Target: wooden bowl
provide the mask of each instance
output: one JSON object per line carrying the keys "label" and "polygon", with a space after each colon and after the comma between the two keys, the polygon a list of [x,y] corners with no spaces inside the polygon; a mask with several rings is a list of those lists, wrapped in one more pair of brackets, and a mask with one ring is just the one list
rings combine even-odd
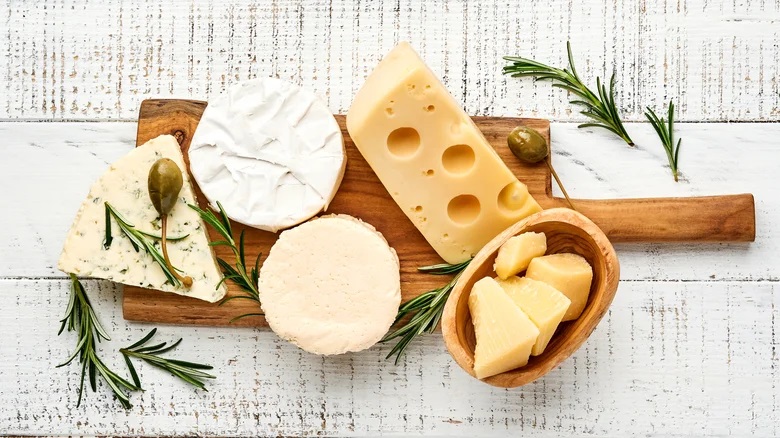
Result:
{"label": "wooden bowl", "polygon": [[508,228],[486,245],[463,272],[447,301],[442,319],[442,331],[447,348],[457,363],[473,377],[475,335],[468,304],[468,297],[475,282],[487,276],[494,277],[493,264],[500,246],[511,237],[528,231],[545,232],[547,239],[547,254],[562,253],[574,253],[582,256],[593,266],[593,279],[587,304],[579,318],[561,324],[542,355],[532,356],[526,366],[499,374],[482,380],[490,385],[507,388],[517,387],[532,382],[556,367],[583,344],[606,312],[616,292],[619,278],[619,263],[613,247],[601,229],[585,216],[570,209],[558,208],[547,210],[529,217]]}

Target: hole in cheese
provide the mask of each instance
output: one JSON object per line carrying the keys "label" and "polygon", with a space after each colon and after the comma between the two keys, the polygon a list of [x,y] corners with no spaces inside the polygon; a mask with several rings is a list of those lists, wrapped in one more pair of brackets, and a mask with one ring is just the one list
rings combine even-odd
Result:
{"label": "hole in cheese", "polygon": [[445,170],[452,174],[461,175],[467,174],[474,166],[475,160],[475,154],[473,149],[468,145],[460,144],[449,147],[445,150],[442,156],[442,164]]}
{"label": "hole in cheese", "polygon": [[419,205],[417,206],[415,206],[414,209],[415,212],[421,212],[423,209],[423,207]]}
{"label": "hole in cheese", "polygon": [[395,115],[394,114],[394,110],[391,108],[389,107],[385,109],[386,114],[389,116]]}
{"label": "hole in cheese", "polygon": [[433,176],[435,172],[434,171],[433,169],[428,169],[428,170],[424,172],[426,176]]}
{"label": "hole in cheese", "polygon": [[387,139],[387,146],[390,153],[395,156],[401,158],[406,158],[415,154],[420,145],[420,137],[418,131],[413,128],[407,127],[402,127],[391,132]]}
{"label": "hole in cheese", "polygon": [[518,210],[525,207],[527,199],[530,196],[528,192],[527,187],[518,181],[514,181],[506,185],[499,193],[497,201],[499,209],[510,212]]}
{"label": "hole in cheese", "polygon": [[433,105],[429,105],[424,108],[424,110],[427,112],[431,112],[435,111],[435,106]]}
{"label": "hole in cheese", "polygon": [[473,223],[479,216],[481,209],[479,200],[474,195],[463,194],[455,197],[448,203],[447,212],[450,219],[457,224],[462,225],[467,225]]}

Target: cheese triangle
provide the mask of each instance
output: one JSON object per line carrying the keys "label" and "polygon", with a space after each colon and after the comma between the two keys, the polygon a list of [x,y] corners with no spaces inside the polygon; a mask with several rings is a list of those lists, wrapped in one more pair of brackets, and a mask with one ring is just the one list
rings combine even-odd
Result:
{"label": "cheese triangle", "polygon": [[494,279],[487,277],[476,282],[469,296],[469,307],[475,331],[476,341],[474,360],[474,371],[477,378],[481,379],[527,365],[533,347],[540,332],[529,318],[512,300]]}
{"label": "cheese triangle", "polygon": [[[209,243],[206,226],[195,211],[186,204],[196,205],[194,193],[178,142],[168,134],[151,140],[118,160],[93,184],[87,197],[83,202],[69,231],[58,264],[58,269],[77,275],[109,280],[119,283],[170,292],[211,302],[219,301],[226,293],[225,285],[220,283],[222,276]],[[142,249],[137,252],[112,218],[111,227],[113,240],[109,249],[104,248],[106,226],[105,201],[109,202],[127,221],[141,231],[160,235],[160,221],[148,195],[148,174],[152,164],[160,158],[170,158],[182,169],[184,182],[177,203],[173,208],[168,219],[168,237],[189,236],[180,241],[168,241],[168,251],[172,264],[194,280],[190,289],[182,285],[175,287],[168,282],[160,266]]]}
{"label": "cheese triangle", "polygon": [[543,353],[558,327],[571,303],[569,299],[559,291],[543,282],[523,277],[512,276],[504,280],[498,279],[497,281],[507,294],[514,302],[531,320],[538,328],[540,333],[531,351],[531,355],[537,356]]}

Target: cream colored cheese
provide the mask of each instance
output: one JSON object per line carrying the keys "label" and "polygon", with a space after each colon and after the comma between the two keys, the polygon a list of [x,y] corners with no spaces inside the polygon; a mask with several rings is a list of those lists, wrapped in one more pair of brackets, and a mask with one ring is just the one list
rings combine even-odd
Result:
{"label": "cream colored cheese", "polygon": [[214,207],[218,200],[232,219],[250,226],[273,232],[298,224],[325,210],[335,195],[345,171],[346,159],[341,129],[325,103],[312,93],[293,84],[274,78],[259,78],[236,84],[221,95],[210,101],[198,125],[188,152],[191,172],[203,193]]}
{"label": "cream colored cheese", "polygon": [[547,250],[546,237],[545,233],[526,232],[508,239],[499,249],[494,265],[494,269],[499,278],[506,279],[523,271],[527,268],[531,260],[536,257],[543,256]]}
{"label": "cream colored cheese", "polygon": [[[213,302],[222,298],[226,292],[226,286],[216,287],[222,278],[207,237],[206,227],[197,213],[186,204],[197,204],[179,145],[174,137],[166,135],[156,138],[133,150],[117,161],[94,183],[79,210],[66,239],[58,264],[60,270],[78,275],[104,279],[120,283],[165,291]],[[116,223],[112,222],[113,242],[107,250],[103,245],[106,227],[104,202],[109,202],[123,217],[140,230],[159,235],[159,217],[148,196],[148,174],[152,164],[160,158],[170,158],[181,168],[184,181],[177,203],[171,211],[168,221],[168,236],[189,235],[185,240],[167,242],[171,263],[195,280],[191,288],[175,287],[169,284],[160,266],[142,249],[137,253],[129,239],[121,233]]]}
{"label": "cream colored cheese", "polygon": [[332,215],[315,219],[281,233],[261,268],[258,284],[260,298],[266,319],[275,333],[305,350],[317,354],[329,355],[363,350],[375,344],[384,336],[394,320],[401,300],[398,256],[381,234],[368,224],[348,215]]}
{"label": "cream colored cheese", "polygon": [[568,297],[571,303],[564,316],[563,321],[573,320],[579,317],[587,303],[593,276],[593,269],[581,255],[566,253],[560,253],[534,258],[531,262],[526,272],[526,277],[546,283],[553,287]]}
{"label": "cream colored cheese", "polygon": [[540,333],[531,351],[531,355],[536,356],[542,354],[555,332],[570,304],[570,300],[559,291],[543,282],[523,277],[512,276],[504,280],[496,280],[499,284],[519,308],[528,315],[531,320],[539,329]]}
{"label": "cream colored cheese", "polygon": [[529,318],[512,300],[494,279],[487,277],[476,282],[469,296],[469,308],[474,326],[476,338],[474,369],[476,377],[481,379],[527,365],[533,347],[540,332]]}

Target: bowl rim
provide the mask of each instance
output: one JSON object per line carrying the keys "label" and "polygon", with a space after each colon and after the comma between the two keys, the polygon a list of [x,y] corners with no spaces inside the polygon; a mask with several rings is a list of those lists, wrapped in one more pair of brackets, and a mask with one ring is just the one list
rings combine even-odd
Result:
{"label": "bowl rim", "polygon": [[[615,296],[619,280],[619,261],[612,245],[602,230],[594,223],[582,214],[567,208],[546,209],[514,224],[503,231],[482,248],[475,256],[473,260],[482,260],[492,257],[504,242],[511,237],[527,231],[532,227],[546,223],[561,222],[577,227],[585,231],[592,245],[596,246],[601,254],[600,263],[604,265],[604,277],[601,281],[602,290],[597,309],[592,308],[595,303],[589,300],[582,314],[576,321],[577,329],[572,332],[564,345],[551,356],[545,358],[543,363],[531,369],[518,368],[480,380],[490,385],[507,388],[519,387],[538,379],[554,369],[581,347],[604,316]],[[442,332],[448,352],[463,370],[476,379],[473,368],[473,351],[463,345],[460,335],[461,331],[456,318],[458,305],[465,292],[465,285],[485,263],[470,264],[461,274],[447,300],[442,317]]]}

